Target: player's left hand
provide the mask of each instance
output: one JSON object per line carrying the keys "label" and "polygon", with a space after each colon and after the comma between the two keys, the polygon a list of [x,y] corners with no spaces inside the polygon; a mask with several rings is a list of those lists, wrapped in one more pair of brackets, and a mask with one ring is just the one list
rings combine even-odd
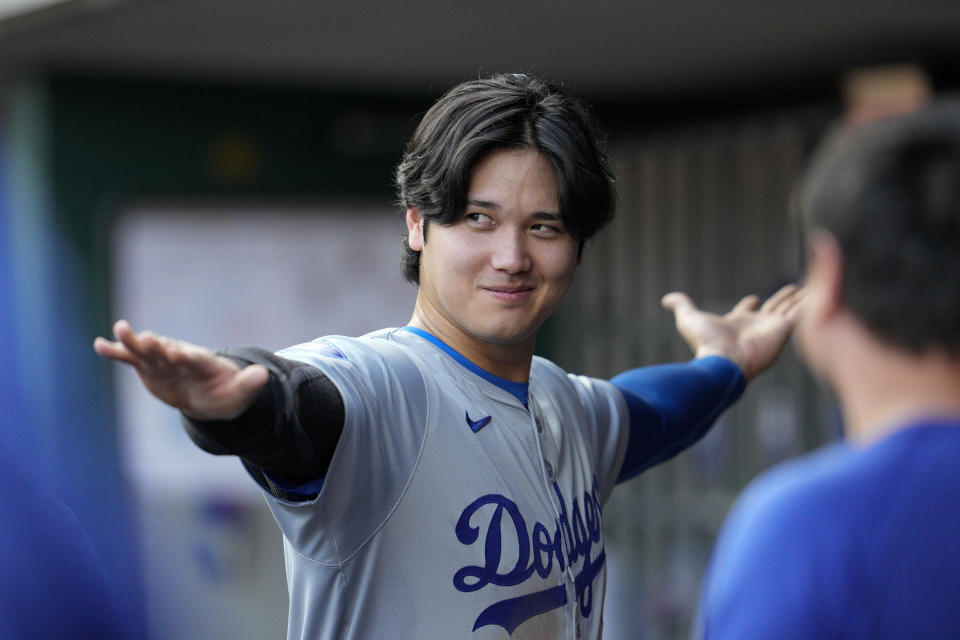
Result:
{"label": "player's left hand", "polygon": [[667,293],[661,300],[663,307],[673,312],[679,333],[698,357],[718,355],[728,358],[740,367],[745,377],[749,381],[771,366],[782,350],[794,327],[801,301],[805,293],[804,289],[792,284],[783,287],[760,305],[760,299],[754,295],[745,296],[731,311],[722,316],[700,310],[686,294],[678,292]]}

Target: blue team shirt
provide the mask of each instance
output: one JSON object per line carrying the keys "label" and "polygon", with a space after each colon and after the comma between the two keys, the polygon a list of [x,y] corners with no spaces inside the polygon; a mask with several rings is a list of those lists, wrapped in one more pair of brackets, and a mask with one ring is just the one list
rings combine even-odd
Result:
{"label": "blue team shirt", "polygon": [[915,423],[864,449],[841,443],[768,472],[750,486],[733,510],[719,538],[705,587],[699,623],[702,638],[725,640],[887,638],[960,638],[960,421]]}

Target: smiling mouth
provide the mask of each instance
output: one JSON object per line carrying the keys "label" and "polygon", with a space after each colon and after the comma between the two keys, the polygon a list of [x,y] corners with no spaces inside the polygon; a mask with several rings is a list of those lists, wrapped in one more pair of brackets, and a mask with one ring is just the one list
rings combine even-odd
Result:
{"label": "smiling mouth", "polygon": [[508,301],[520,301],[526,298],[534,289],[533,287],[484,287],[484,290],[501,300]]}

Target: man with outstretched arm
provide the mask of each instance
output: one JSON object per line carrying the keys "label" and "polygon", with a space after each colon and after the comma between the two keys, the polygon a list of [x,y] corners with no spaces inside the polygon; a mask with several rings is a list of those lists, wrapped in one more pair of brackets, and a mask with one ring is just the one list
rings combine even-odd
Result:
{"label": "man with outstretched arm", "polygon": [[798,346],[809,368],[834,391],[844,418],[844,441],[768,471],[750,485],[733,509],[717,543],[704,591],[698,636],[710,640],[808,640],[960,638],[960,185],[960,101],[938,102],[917,112],[837,132],[818,150],[799,190],[800,211],[808,232],[807,294],[797,328]]}
{"label": "man with outstretched arm", "polygon": [[410,140],[396,175],[406,215],[403,273],[419,290],[410,324],[356,338],[328,336],[272,354],[258,349],[211,350],[115,324],[116,343],[97,338],[96,352],[135,367],[148,391],[183,412],[186,429],[198,446],[213,453],[238,455],[263,490],[284,535],[290,598],[289,638],[600,638],[606,567],[601,522],[602,508],[614,486],[694,443],[741,393],[745,382],[772,364],[790,333],[800,291],[787,286],[764,303],[749,296],[723,317],[702,312],[682,293],[663,298],[697,357],[689,363],[631,370],[609,381],[567,374],[553,363],[533,355],[537,330],[567,293],[587,240],[613,217],[612,177],[592,119],[584,106],[555,87],[518,73],[463,83],[449,91],[427,113]]}

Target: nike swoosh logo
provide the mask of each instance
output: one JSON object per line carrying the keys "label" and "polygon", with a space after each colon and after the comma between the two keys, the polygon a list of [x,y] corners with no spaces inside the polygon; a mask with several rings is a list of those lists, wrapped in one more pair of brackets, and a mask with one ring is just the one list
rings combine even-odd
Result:
{"label": "nike swoosh logo", "polygon": [[479,432],[481,429],[491,422],[492,416],[489,415],[485,417],[475,421],[470,419],[468,411],[465,414],[467,423],[471,430],[475,433]]}

